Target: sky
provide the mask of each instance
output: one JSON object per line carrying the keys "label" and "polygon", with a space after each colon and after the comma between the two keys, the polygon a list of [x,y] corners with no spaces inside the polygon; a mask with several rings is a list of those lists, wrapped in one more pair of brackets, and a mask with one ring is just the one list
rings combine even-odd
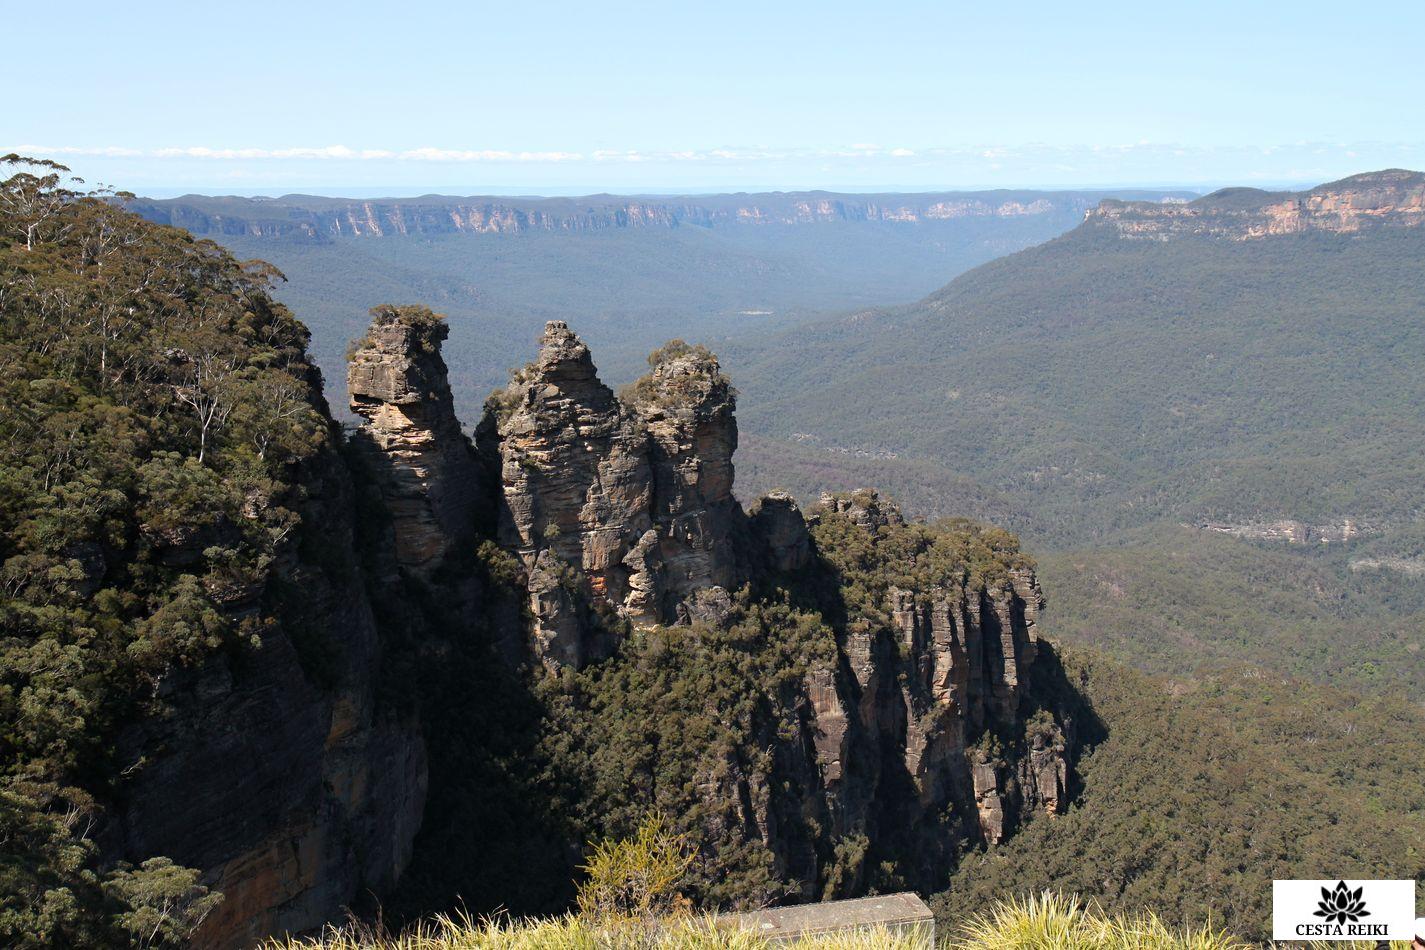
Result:
{"label": "sky", "polygon": [[856,191],[1006,187],[1279,185],[1320,182],[1383,167],[1425,168],[1425,3],[1134,2],[742,2],[419,2],[71,3],[61,6],[6,0],[10,96],[0,120],[0,150],[55,158],[87,179],[146,194],[554,194],[826,189]]}

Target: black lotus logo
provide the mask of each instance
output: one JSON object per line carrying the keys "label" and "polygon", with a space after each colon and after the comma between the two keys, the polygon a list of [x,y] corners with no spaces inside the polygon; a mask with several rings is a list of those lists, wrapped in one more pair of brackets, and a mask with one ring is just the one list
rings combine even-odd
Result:
{"label": "black lotus logo", "polygon": [[1318,908],[1313,915],[1341,925],[1348,921],[1354,923],[1364,917],[1371,916],[1362,899],[1363,887],[1359,887],[1353,891],[1348,888],[1344,881],[1339,881],[1334,889],[1321,888],[1322,900],[1318,902]]}

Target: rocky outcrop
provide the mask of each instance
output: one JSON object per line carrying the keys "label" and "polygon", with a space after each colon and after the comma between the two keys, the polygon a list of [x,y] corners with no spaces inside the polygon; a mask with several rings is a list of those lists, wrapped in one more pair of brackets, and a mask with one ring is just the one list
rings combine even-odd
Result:
{"label": "rocky outcrop", "polygon": [[732,539],[744,519],[731,491],[736,432],[733,395],[710,353],[689,346],[655,353],[653,370],[621,401],[598,378],[588,349],[562,321],[547,324],[537,359],[515,375],[509,386],[492,398],[480,430],[481,450],[500,470],[500,541],[520,557],[526,571],[534,653],[544,664],[581,666],[610,652],[620,621],[640,626],[716,617],[728,589],[739,580]]}
{"label": "rocky outcrop", "polygon": [[809,563],[812,555],[809,535],[804,517],[794,497],[785,491],[773,491],[759,499],[750,509],[748,513],[754,533],[764,543],[768,556],[768,566],[777,571],[798,571]]}
{"label": "rocky outcrop", "polygon": [[632,387],[627,395],[640,427],[647,435],[653,487],[650,515],[658,528],[658,559],[662,565],[662,603],[651,613],[662,617],[687,615],[692,595],[711,588],[732,589],[743,579],[734,554],[735,536],[742,531],[742,511],[733,496],[733,455],[738,443],[734,396],[714,357],[705,349],[675,342],[652,354],[652,371]]}
{"label": "rocky outcrop", "polygon": [[425,308],[382,306],[372,310],[373,321],[365,337],[355,343],[349,362],[348,383],[352,411],[364,419],[356,442],[364,452],[392,520],[395,564],[426,578],[453,552],[473,550],[478,507],[486,505],[477,459],[456,418],[439,345],[449,332],[442,319]]}
{"label": "rocky outcrop", "polygon": [[1395,556],[1353,558],[1349,563],[1350,570],[1354,572],[1372,572],[1383,571],[1394,572],[1411,577],[1425,577],[1425,556]]}
{"label": "rocky outcrop", "polygon": [[[481,453],[500,471],[500,541],[523,565],[533,654],[547,667],[588,665],[608,655],[628,628],[702,621],[716,624],[731,605],[729,591],[770,576],[801,577],[823,593],[831,576],[814,540],[818,526],[841,523],[864,535],[880,573],[864,582],[879,589],[883,575],[917,580],[891,584],[882,597],[885,621],[844,618],[835,668],[817,667],[806,677],[801,738],[791,742],[775,730],[767,736],[773,766],[727,761],[704,780],[709,798],[728,804],[712,812],[717,831],[740,827],[771,850],[779,868],[812,895],[827,869],[819,856],[837,840],[910,838],[909,849],[924,851],[927,874],[943,868],[956,840],[999,842],[1026,813],[1058,810],[1065,802],[1069,753],[1052,717],[1029,730],[1026,685],[1038,651],[1037,623],[1043,599],[1031,567],[1016,556],[985,547],[983,573],[975,574],[874,491],[825,496],[808,523],[792,497],[774,492],[744,514],[733,497],[734,396],[711,353],[677,341],[653,353],[648,374],[617,397],[599,381],[589,350],[563,322],[546,326],[538,356],[489,401],[478,439]],[[794,815],[820,815],[827,837],[818,843],[793,830],[804,823]],[[837,889],[854,892],[862,871],[839,872]],[[964,815],[960,832],[946,829],[946,813]],[[821,607],[825,617],[843,613],[834,603]]]}
{"label": "rocky outcrop", "polygon": [[1318,544],[1323,545],[1342,544],[1375,532],[1371,528],[1351,519],[1347,518],[1333,522],[1314,524],[1291,519],[1274,521],[1234,522],[1203,521],[1196,525],[1197,529],[1227,535],[1245,540],[1273,542],[1300,545]]}
{"label": "rocky outcrop", "polygon": [[1425,174],[1397,168],[1359,175],[1301,192],[1269,192],[1247,188],[1227,188],[1190,202],[1155,203],[1107,199],[1087,215],[1088,222],[1112,228],[1120,238],[1163,241],[1195,234],[1238,241],[1309,232],[1352,234],[1376,228],[1411,228],[1425,224]]}
{"label": "rocky outcrop", "polygon": [[[915,802],[896,805],[902,820],[918,823],[949,808],[974,809],[981,839],[994,844],[1011,832],[1018,815],[1031,810],[1056,811],[1064,804],[1067,771],[1066,742],[1050,721],[1031,737],[1026,737],[1024,687],[1038,650],[1037,621],[1044,600],[1031,568],[1012,563],[996,578],[978,578],[960,573],[929,574],[930,586],[910,588],[892,584],[884,597],[889,629],[853,623],[841,643],[854,683],[838,692],[822,681],[809,684],[819,734],[818,753],[831,795],[839,795],[847,735],[858,733],[877,749],[866,761],[884,761],[887,753],[898,757],[915,790]],[[910,563],[894,560],[886,566],[898,576],[925,576],[933,551],[907,545],[907,526],[899,510],[873,491],[824,496],[812,520],[845,519],[881,544],[896,536],[898,557],[910,556]],[[1029,751],[1019,762],[1004,752],[1021,741]],[[861,789],[853,797],[872,804],[879,793]],[[875,777],[874,783],[892,785],[884,775]],[[860,696],[851,706],[844,698]]]}
{"label": "rocky outcrop", "polygon": [[496,398],[480,432],[483,450],[499,468],[501,480],[499,534],[502,545],[518,554],[526,572],[534,654],[546,664],[580,666],[609,652],[612,631],[596,617],[599,609],[645,622],[656,622],[655,609],[660,585],[657,536],[651,515],[653,485],[646,434],[597,376],[588,348],[561,321],[547,325],[538,357]]}

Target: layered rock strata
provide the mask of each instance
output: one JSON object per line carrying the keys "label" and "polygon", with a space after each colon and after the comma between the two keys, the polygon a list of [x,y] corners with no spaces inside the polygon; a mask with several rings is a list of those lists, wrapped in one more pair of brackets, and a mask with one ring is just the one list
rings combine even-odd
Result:
{"label": "layered rock strata", "polygon": [[1012,218],[1084,212],[1094,205],[1091,194],[1052,192],[986,193],[956,193],[861,196],[806,193],[712,196],[700,199],[556,198],[535,199],[434,197],[361,201],[317,201],[296,197],[260,200],[198,199],[137,200],[129,207],[150,220],[185,228],[195,234],[263,237],[317,242],[341,238],[366,238],[453,234],[490,235],[536,232],[582,232],[648,228],[809,226],[849,222],[934,223],[969,218]]}
{"label": "layered rock strata", "polygon": [[500,470],[500,541],[520,558],[527,575],[534,652],[544,664],[581,666],[610,652],[615,618],[640,627],[713,617],[739,577],[732,544],[743,515],[731,492],[736,431],[733,395],[711,354],[690,348],[663,353],[625,401],[618,398],[598,379],[588,348],[563,322],[550,322],[541,340],[539,356],[492,398],[480,430],[481,450]]}
{"label": "layered rock strata", "polygon": [[473,550],[478,506],[486,505],[476,457],[456,418],[445,365],[438,350],[449,331],[443,320],[422,307],[377,307],[368,334],[355,344],[349,363],[348,382],[352,410],[364,419],[357,442],[365,451],[393,525],[395,563],[419,576],[429,576],[454,549]]}
{"label": "layered rock strata", "polygon": [[1425,225],[1425,174],[1396,168],[1352,177],[1301,192],[1269,192],[1247,188],[1225,189],[1189,202],[1156,203],[1107,199],[1087,215],[1088,221],[1112,228],[1121,238],[1164,241],[1194,234],[1239,241],[1310,232],[1352,234],[1375,228],[1410,228]]}

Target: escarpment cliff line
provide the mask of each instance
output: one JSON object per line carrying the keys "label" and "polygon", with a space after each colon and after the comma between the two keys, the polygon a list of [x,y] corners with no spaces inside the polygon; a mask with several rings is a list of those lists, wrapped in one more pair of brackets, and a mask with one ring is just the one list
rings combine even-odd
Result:
{"label": "escarpment cliff line", "polygon": [[1160,203],[1107,199],[1089,213],[1086,220],[1112,228],[1121,238],[1160,241],[1191,235],[1201,235],[1240,241],[1311,232],[1354,234],[1377,228],[1411,228],[1425,224],[1425,174],[1401,169],[1391,169],[1354,176],[1300,192],[1269,192],[1248,188],[1224,189],[1190,202]]}
{"label": "escarpment cliff line", "polygon": [[917,194],[848,195],[819,192],[721,195],[699,197],[598,195],[579,198],[426,197],[403,199],[348,200],[295,195],[278,198],[251,199],[192,196],[160,200],[139,199],[129,207],[155,222],[180,226],[198,235],[282,238],[304,241],[454,234],[482,235],[539,232],[587,232],[631,229],[802,226],[855,222],[910,224],[942,222],[970,218],[1021,218],[1067,212],[1082,213],[1092,207],[1101,193],[994,191]]}

